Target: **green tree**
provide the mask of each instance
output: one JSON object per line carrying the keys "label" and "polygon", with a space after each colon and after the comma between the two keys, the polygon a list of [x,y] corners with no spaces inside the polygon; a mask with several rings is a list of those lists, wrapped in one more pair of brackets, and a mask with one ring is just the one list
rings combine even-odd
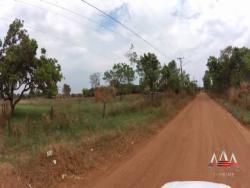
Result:
{"label": "green tree", "polygon": [[92,87],[91,89],[83,88],[82,91],[83,96],[86,97],[93,97],[94,95],[94,90]]}
{"label": "green tree", "polygon": [[207,62],[208,72],[206,73],[210,75],[209,76],[211,80],[211,88],[218,91],[220,90],[222,85],[220,83],[220,79],[222,78],[221,74],[222,70],[222,65],[221,65],[219,60],[215,57],[214,56],[210,56]]}
{"label": "green tree", "polygon": [[131,88],[130,86],[133,81],[135,77],[135,73],[132,67],[124,63],[117,63],[119,64],[115,64],[111,70],[105,72],[104,75],[103,79],[108,82],[109,82],[110,85],[117,89],[120,94],[125,94],[129,92],[129,88]]}
{"label": "green tree", "polygon": [[236,88],[240,87],[241,82],[249,82],[250,78],[250,51],[249,49],[244,47],[242,48],[232,47],[230,46],[221,51],[220,55],[218,58],[214,57],[209,57],[207,64],[208,69],[205,74],[204,77],[204,85],[208,85],[209,78],[210,80],[210,88],[216,91],[225,91],[231,87],[235,87]]}
{"label": "green tree", "polygon": [[[143,87],[144,89],[148,88],[151,93],[151,94],[157,90],[158,89],[161,70],[161,66],[160,63],[155,54],[151,53],[147,53],[140,57],[140,58],[137,63],[137,71],[140,77],[140,83]],[[152,96],[153,98],[153,95]]]}
{"label": "green tree", "polygon": [[62,91],[65,96],[69,97],[71,92],[71,88],[70,85],[66,84],[64,84],[63,87]]}
{"label": "green tree", "polygon": [[211,89],[212,85],[212,82],[211,77],[209,71],[206,71],[204,76],[203,79],[203,85],[205,90],[207,90]]}
{"label": "green tree", "polygon": [[180,73],[179,68],[178,70],[177,65],[175,61],[173,59],[172,61],[168,63],[169,75],[168,84],[168,88],[177,93],[179,93],[181,85],[180,82],[181,78],[179,77],[181,76]]}
{"label": "green tree", "polygon": [[160,86],[160,89],[163,91],[167,90],[168,86],[168,84],[170,76],[170,71],[168,65],[164,64],[164,65],[161,70]]}
{"label": "green tree", "polygon": [[[31,89],[38,89],[49,95],[54,95],[57,90],[57,82],[61,80],[62,77],[60,65],[58,64],[56,59],[48,58],[46,56],[46,49],[41,49],[41,56],[37,59],[36,54],[38,47],[37,43],[34,39],[30,39],[30,38],[26,31],[23,27],[23,21],[16,19],[10,24],[9,29],[6,36],[3,41],[0,42],[0,94],[4,100],[9,100],[11,105],[11,110],[13,114],[16,105],[22,98],[26,92],[27,92]],[[14,97],[16,92],[21,92],[16,98]]]}

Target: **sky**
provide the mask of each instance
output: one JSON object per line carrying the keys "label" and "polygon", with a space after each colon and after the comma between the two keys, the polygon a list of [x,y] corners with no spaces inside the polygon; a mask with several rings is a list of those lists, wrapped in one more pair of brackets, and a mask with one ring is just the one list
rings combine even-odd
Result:
{"label": "sky", "polygon": [[250,20],[249,1],[243,0],[131,0],[86,0],[90,3],[96,6],[121,22],[155,46],[159,50],[156,50],[118,24],[114,22],[80,0],[0,0],[0,39],[3,39],[8,29],[9,24],[16,18],[24,20],[24,26],[28,31],[30,37],[36,39],[40,48],[46,48],[48,57],[56,58],[61,65],[64,78],[59,85],[59,91],[62,87],[62,84],[66,83],[70,85],[73,93],[79,93],[83,88],[90,88],[89,78],[90,74],[97,72],[103,73],[107,70],[111,68],[114,63],[124,62],[129,63],[125,56],[131,44],[134,44],[134,49],[140,56],[144,53],[151,52],[156,54],[162,65],[167,63],[180,57],[184,57],[183,62],[183,69],[190,74],[190,78],[197,80],[199,85],[202,85],[202,78],[206,69],[206,64],[208,57],[212,55],[218,56],[221,50],[230,45],[240,47],[245,46],[250,48]]}

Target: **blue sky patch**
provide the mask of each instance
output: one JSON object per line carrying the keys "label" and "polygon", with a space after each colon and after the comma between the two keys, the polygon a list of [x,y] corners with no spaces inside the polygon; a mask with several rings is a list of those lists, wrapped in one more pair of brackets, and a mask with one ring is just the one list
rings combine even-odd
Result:
{"label": "blue sky patch", "polygon": [[[125,3],[122,4],[122,5],[108,12],[107,13],[114,18],[120,21],[121,21],[122,17],[124,17],[128,15],[129,13],[129,9],[127,4]],[[98,27],[100,27],[97,29],[103,29],[103,27],[107,28],[108,29],[113,29],[117,27],[118,23],[115,22],[111,19],[105,16],[103,16],[99,23]]]}

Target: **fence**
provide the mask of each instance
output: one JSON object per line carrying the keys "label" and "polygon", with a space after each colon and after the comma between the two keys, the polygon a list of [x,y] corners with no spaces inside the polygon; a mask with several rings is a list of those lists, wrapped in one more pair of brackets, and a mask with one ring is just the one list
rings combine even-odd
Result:
{"label": "fence", "polygon": [[0,103],[1,111],[2,115],[9,115],[11,113],[10,102],[8,101],[0,101]]}

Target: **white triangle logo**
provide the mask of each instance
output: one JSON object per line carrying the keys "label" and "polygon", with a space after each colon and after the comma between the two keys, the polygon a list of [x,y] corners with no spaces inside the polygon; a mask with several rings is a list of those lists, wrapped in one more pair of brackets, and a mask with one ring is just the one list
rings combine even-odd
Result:
{"label": "white triangle logo", "polygon": [[233,152],[230,160],[230,163],[237,163],[236,157],[235,156]]}
{"label": "white triangle logo", "polygon": [[210,164],[215,163],[217,164],[218,161],[216,156],[215,153],[214,153],[211,159]]}
{"label": "white triangle logo", "polygon": [[224,158],[224,161],[228,161],[228,158],[226,152],[223,150],[220,156],[220,159],[218,160],[222,161]]}

